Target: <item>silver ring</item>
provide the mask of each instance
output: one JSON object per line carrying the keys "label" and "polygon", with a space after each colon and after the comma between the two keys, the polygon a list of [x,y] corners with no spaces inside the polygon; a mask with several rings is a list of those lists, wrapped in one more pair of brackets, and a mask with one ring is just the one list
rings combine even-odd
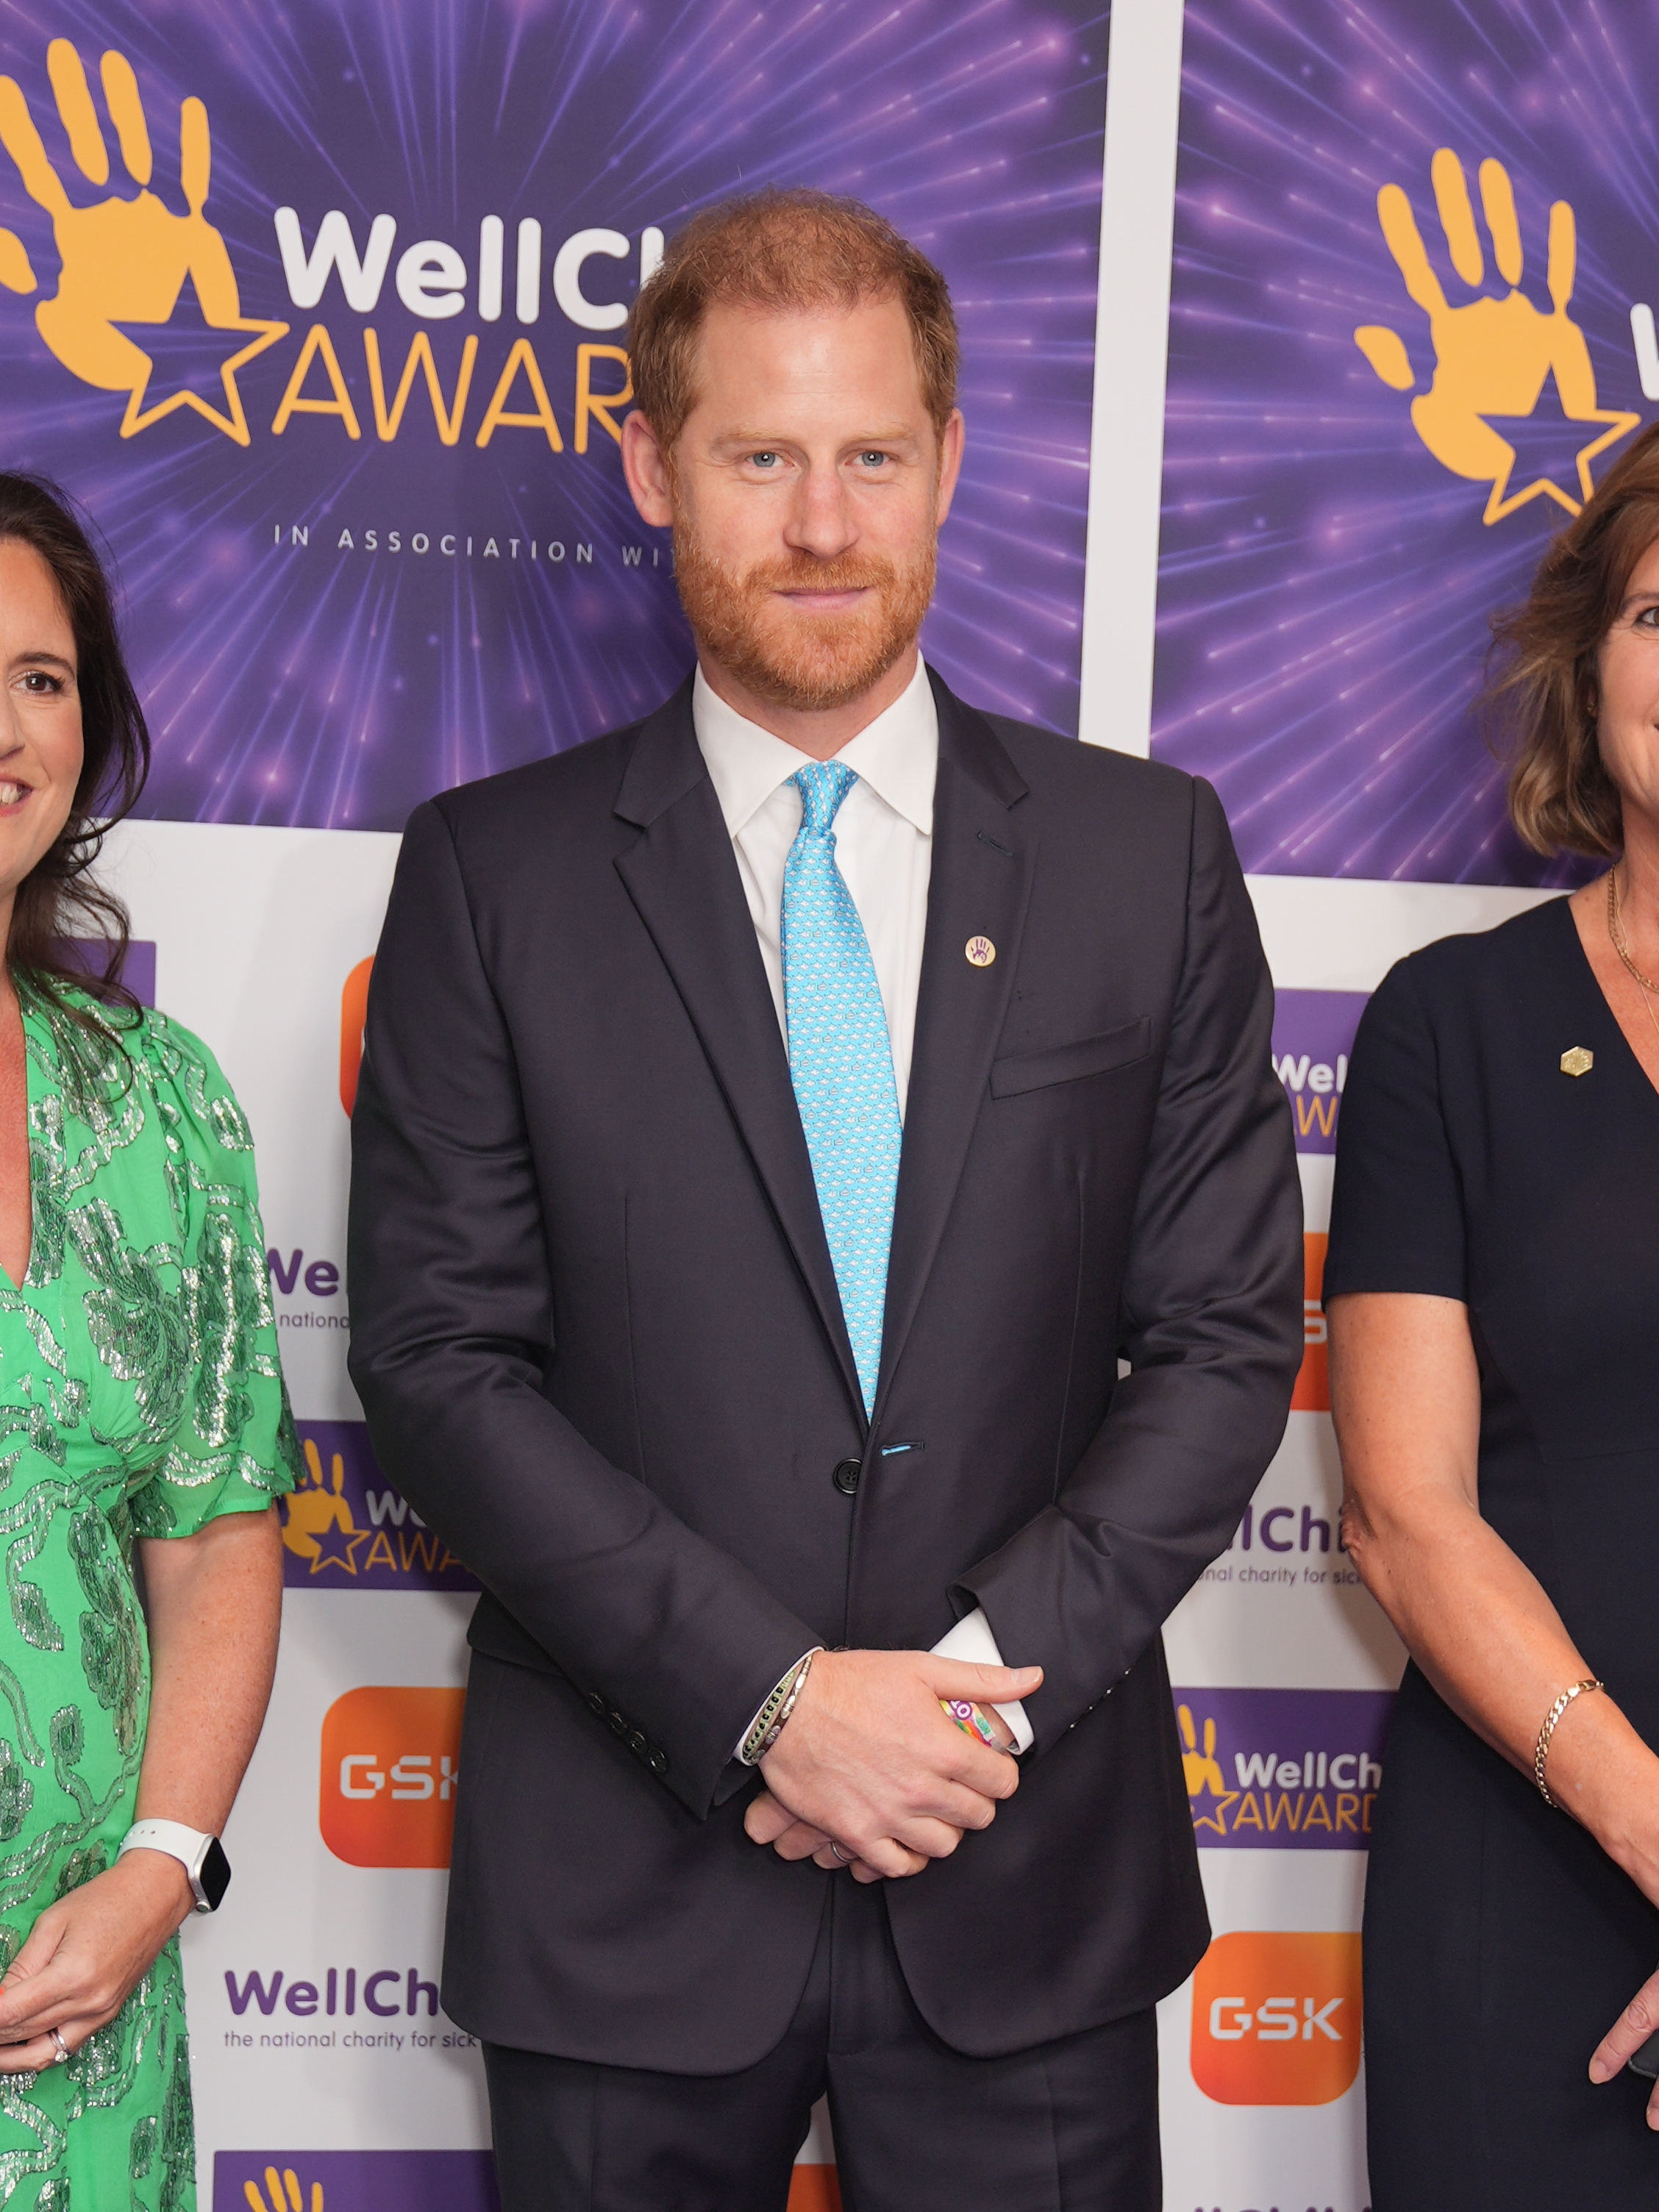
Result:
{"label": "silver ring", "polygon": [[843,1850],[840,1844],[831,1839],[830,1845],[833,1855],[843,1865],[851,1864],[855,1855]]}
{"label": "silver ring", "polygon": [[58,2063],[66,2063],[71,2054],[58,2028],[54,2027],[48,2031],[58,2053]]}

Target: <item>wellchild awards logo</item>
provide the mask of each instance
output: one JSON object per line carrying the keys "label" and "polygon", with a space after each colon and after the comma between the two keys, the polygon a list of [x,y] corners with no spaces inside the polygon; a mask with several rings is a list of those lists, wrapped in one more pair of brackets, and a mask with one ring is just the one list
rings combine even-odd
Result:
{"label": "wellchild awards logo", "polygon": [[[59,264],[54,290],[37,299],[34,323],[50,353],[81,383],[126,398],[119,434],[128,439],[185,409],[244,447],[252,436],[237,373],[289,334],[289,321],[246,316],[227,240],[208,216],[213,137],[204,102],[185,97],[178,123],[178,209],[154,188],[155,157],[144,100],[132,62],[113,49],[102,54],[98,76],[123,174],[115,177],[107,137],[79,49],[62,36],[51,40],[45,57],[53,110],[73,164],[75,191],[48,154],[28,98],[13,77],[0,77],[0,141],[25,194],[49,217]],[[397,441],[418,380],[442,445],[457,446],[466,426],[482,449],[503,428],[538,430],[555,454],[567,449],[541,358],[526,332],[488,355],[489,390],[477,378],[483,338],[467,331],[445,378],[426,327],[417,327],[396,371],[372,323],[356,332],[369,407],[355,399],[342,360],[354,349],[336,322],[314,321],[306,331],[267,429],[281,437],[297,416],[330,417],[349,440]],[[281,205],[270,216],[289,298],[297,310],[314,311],[331,296],[336,318],[373,316],[388,293],[421,325],[447,323],[467,311],[488,330],[505,315],[506,226],[499,214],[482,216],[472,265],[449,240],[418,238],[393,258],[400,223],[392,212],[376,213],[359,240],[344,210],[320,210],[309,241],[298,210]],[[577,329],[616,330],[627,319],[623,302],[590,299],[586,272],[593,260],[635,261],[641,283],[662,258],[663,232],[647,225],[635,240],[605,226],[586,225],[558,245],[550,268],[554,305]],[[594,425],[620,441],[620,417],[633,398],[626,352],[612,341],[577,345],[570,427],[574,452],[586,454]],[[516,224],[512,311],[520,325],[536,325],[543,313],[544,225],[530,216]],[[27,297],[45,291],[27,246],[15,230],[0,227],[0,285]]]}
{"label": "wellchild awards logo", "polygon": [[[210,185],[212,140],[202,100],[186,97],[179,120],[179,171],[184,211],[172,208],[151,188],[155,153],[134,67],[125,56],[111,50],[102,56],[100,77],[128,188],[77,204],[48,155],[26,96],[13,78],[0,76],[0,140],[28,198],[49,216],[60,261],[56,289],[35,307],[35,324],[49,350],[75,378],[97,389],[127,395],[119,434],[127,438],[188,407],[240,445],[251,437],[235,373],[287,334],[288,323],[243,316],[236,275],[222,236],[204,212]],[[111,156],[80,54],[68,40],[52,40],[46,59],[57,112],[82,187],[99,191],[112,183]],[[161,338],[177,315],[210,347],[216,333],[221,405],[186,384],[150,400]],[[0,285],[27,297],[42,289],[27,249],[15,232],[0,227]]]}
{"label": "wellchild awards logo", "polygon": [[1195,1839],[1205,1849],[1362,1850],[1368,1848],[1383,1769],[1382,1753],[1395,1693],[1376,1691],[1177,1688],[1172,1692]]}
{"label": "wellchild awards logo", "polygon": [[[1490,526],[1540,497],[1576,515],[1594,489],[1590,463],[1639,424],[1638,414],[1598,405],[1595,373],[1584,332],[1571,313],[1577,264],[1577,223],[1572,206],[1559,199],[1548,210],[1547,313],[1522,290],[1526,261],[1511,179],[1502,162],[1482,160],[1478,176],[1486,234],[1503,295],[1485,291],[1488,265],[1463,164],[1453,149],[1442,146],[1431,158],[1431,179],[1447,256],[1469,296],[1453,305],[1431,262],[1406,191],[1395,182],[1383,185],[1376,197],[1379,224],[1410,299],[1425,315],[1435,362],[1429,388],[1411,401],[1411,421],[1425,449],[1449,471],[1488,488],[1482,520]],[[1517,457],[1513,428],[1533,415],[1552,379],[1563,418],[1589,431],[1575,453],[1577,497],[1548,475],[1532,475],[1511,489]],[[1396,329],[1375,324],[1355,329],[1354,342],[1382,383],[1401,392],[1414,391],[1418,381],[1407,346]],[[1648,351],[1654,349],[1653,316],[1643,309]],[[1632,313],[1639,360],[1644,330]]]}
{"label": "wellchild awards logo", "polygon": [[477,1579],[381,1474],[362,1421],[297,1421],[305,1471],[293,1491],[281,1500],[285,1587],[303,1589],[434,1589],[477,1590]]}
{"label": "wellchild awards logo", "polygon": [[[904,221],[946,269],[963,310],[965,404],[983,425],[952,520],[964,556],[942,569],[932,649],[951,679],[1030,720],[1074,727],[1106,43],[1089,10],[1010,45],[1000,9],[973,21],[945,0],[912,0],[865,25],[860,56],[881,101],[847,104],[842,12],[754,0],[750,27],[787,99],[714,98],[659,9],[622,10],[596,40],[576,9],[483,0],[458,44],[444,11],[407,7],[368,19],[353,1],[142,0],[15,0],[0,13],[0,371],[10,459],[59,479],[86,505],[120,560],[132,659],[155,743],[143,809],[155,818],[396,831],[432,793],[536,759],[651,712],[682,680],[690,656],[666,532],[643,525],[627,492],[618,448],[634,387],[625,337],[630,306],[662,258],[668,228],[737,190],[812,177],[835,191],[873,191],[898,126],[908,149]],[[1036,497],[1046,517],[1042,591],[1018,606],[973,545],[1006,544]],[[959,182],[965,158],[998,182],[968,210]]]}
{"label": "wellchild awards logo", "polygon": [[499,2212],[499,2197],[490,2153],[478,2150],[267,2150],[217,2151],[214,2162],[212,2212]]}

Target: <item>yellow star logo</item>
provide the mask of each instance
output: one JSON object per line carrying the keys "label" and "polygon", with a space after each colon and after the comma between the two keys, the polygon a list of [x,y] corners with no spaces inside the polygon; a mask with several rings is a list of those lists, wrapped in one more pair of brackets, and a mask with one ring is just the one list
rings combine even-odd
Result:
{"label": "yellow star logo", "polygon": [[1208,1827],[1222,1837],[1226,1836],[1225,1812],[1228,1806],[1237,1799],[1241,1793],[1236,1790],[1219,1792],[1212,1813],[1200,1814],[1195,1802],[1193,1808],[1194,1832]]}
{"label": "yellow star logo", "polygon": [[290,326],[284,322],[240,317],[230,322],[208,327],[254,334],[251,340],[222,362],[219,371],[226,405],[223,413],[197,391],[182,386],[149,409],[143,404],[155,368],[154,360],[146,360],[140,380],[131,392],[119,431],[123,439],[132,436],[182,408],[190,408],[244,447],[252,441],[235,373],[286,335]]}

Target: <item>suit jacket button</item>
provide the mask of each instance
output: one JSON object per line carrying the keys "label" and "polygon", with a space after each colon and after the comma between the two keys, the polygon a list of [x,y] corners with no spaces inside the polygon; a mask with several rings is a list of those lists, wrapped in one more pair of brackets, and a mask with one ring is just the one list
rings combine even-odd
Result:
{"label": "suit jacket button", "polygon": [[606,1715],[607,1723],[614,1734],[620,1737],[625,1737],[629,1732],[629,1723],[619,1711],[612,1709]]}
{"label": "suit jacket button", "polygon": [[848,1458],[837,1462],[832,1472],[832,1480],[838,1491],[849,1497],[854,1494],[859,1486],[861,1463],[859,1460]]}
{"label": "suit jacket button", "polygon": [[647,1740],[641,1731],[635,1730],[629,1738],[629,1747],[636,1756],[644,1757],[648,1748]]}
{"label": "suit jacket button", "polygon": [[586,1702],[591,1710],[597,1715],[603,1716],[606,1709],[605,1701],[602,1693],[595,1690],[588,1694]]}
{"label": "suit jacket button", "polygon": [[647,1762],[653,1773],[659,1777],[666,1771],[669,1763],[666,1753],[659,1747],[653,1747],[648,1751]]}

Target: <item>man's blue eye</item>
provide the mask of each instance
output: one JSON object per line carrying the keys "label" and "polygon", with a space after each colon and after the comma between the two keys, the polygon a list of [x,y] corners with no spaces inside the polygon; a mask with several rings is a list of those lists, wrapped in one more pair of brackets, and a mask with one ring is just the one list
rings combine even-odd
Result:
{"label": "man's blue eye", "polygon": [[750,457],[756,466],[768,467],[775,463],[778,458],[775,453],[769,450],[757,453]]}
{"label": "man's blue eye", "polygon": [[870,449],[860,454],[860,459],[865,464],[878,467],[884,464],[888,457],[884,453],[873,449]]}

